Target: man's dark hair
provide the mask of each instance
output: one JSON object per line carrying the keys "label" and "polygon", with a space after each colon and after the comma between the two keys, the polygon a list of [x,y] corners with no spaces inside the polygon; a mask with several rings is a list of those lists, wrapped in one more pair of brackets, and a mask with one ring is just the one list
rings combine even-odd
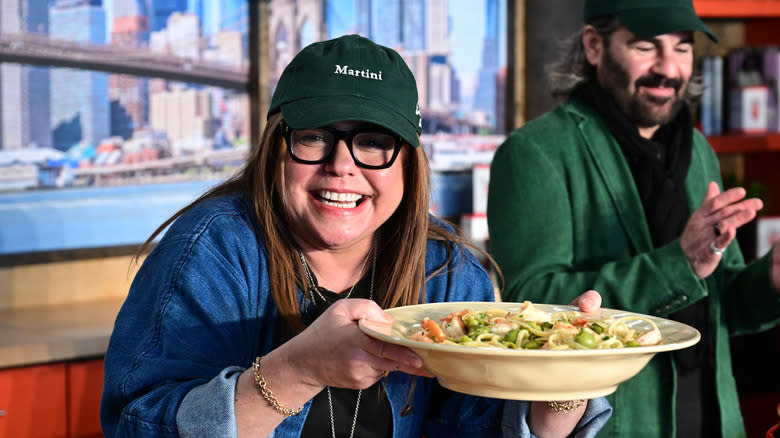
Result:
{"label": "man's dark hair", "polygon": [[[589,63],[586,57],[582,43],[584,28],[561,41],[559,60],[547,66],[547,71],[550,78],[552,95],[557,98],[567,98],[576,87],[582,83],[596,79],[595,67]],[[603,16],[591,19],[586,23],[594,27],[603,40],[605,49],[609,47],[611,35],[622,25],[615,16]],[[689,105],[695,105],[700,99],[704,88],[698,75],[693,75],[686,89],[685,99]]]}

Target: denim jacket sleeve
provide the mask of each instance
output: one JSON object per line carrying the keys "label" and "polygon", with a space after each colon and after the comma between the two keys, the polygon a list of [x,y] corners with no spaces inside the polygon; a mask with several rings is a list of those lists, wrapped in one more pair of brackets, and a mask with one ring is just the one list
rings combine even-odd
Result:
{"label": "denim jacket sleeve", "polygon": [[236,199],[228,198],[202,204],[178,219],[142,264],[116,320],[105,358],[103,397],[101,401],[101,423],[106,437],[153,437],[178,436],[177,415],[184,399],[194,388],[209,387],[209,383],[231,366],[247,367],[253,361],[259,346],[273,344],[276,312],[270,294],[259,292],[268,289],[268,276],[263,274],[264,255],[245,208],[238,208]]}

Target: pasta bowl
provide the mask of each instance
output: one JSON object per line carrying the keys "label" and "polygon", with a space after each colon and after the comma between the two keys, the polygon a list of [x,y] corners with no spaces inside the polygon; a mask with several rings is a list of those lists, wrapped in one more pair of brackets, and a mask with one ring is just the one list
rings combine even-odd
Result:
{"label": "pasta bowl", "polygon": [[[619,385],[639,373],[656,354],[690,347],[700,340],[701,335],[695,328],[672,320],[613,309],[602,308],[595,312],[581,314],[587,318],[639,316],[653,322],[661,331],[662,343],[657,345],[622,348],[579,350],[517,350],[494,347],[474,347],[421,342],[410,337],[421,329],[421,321],[425,318],[437,320],[464,309],[483,311],[495,309],[519,313],[522,309],[522,303],[494,302],[447,302],[415,305],[386,309],[395,319],[392,324],[368,320],[359,320],[359,327],[366,334],[378,340],[407,347],[414,351],[423,359],[425,369],[436,377],[441,385],[454,391],[485,397],[525,400],[564,400],[599,397],[613,393]],[[533,303],[536,308],[548,312],[579,310],[571,306]],[[645,332],[653,328],[646,320],[636,319],[626,323],[638,332]]]}

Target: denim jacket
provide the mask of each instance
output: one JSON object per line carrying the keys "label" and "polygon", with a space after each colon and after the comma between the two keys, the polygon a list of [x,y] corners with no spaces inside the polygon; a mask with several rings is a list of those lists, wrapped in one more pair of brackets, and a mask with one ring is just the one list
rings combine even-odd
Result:
{"label": "denim jacket", "polygon": [[[267,271],[267,254],[262,236],[252,219],[250,203],[242,196],[224,196],[202,202],[175,221],[139,269],[126,300],[118,315],[105,358],[105,378],[100,420],[106,437],[237,437],[234,397],[238,376],[258,357],[280,345],[279,314],[270,292],[272,286]],[[482,436],[531,436],[527,423],[529,403],[476,397],[449,391],[438,385],[435,379],[417,378],[410,415],[401,416],[400,412],[406,404],[411,376],[396,371],[382,380],[393,412],[393,437]],[[427,302],[458,301],[493,301],[494,293],[488,275],[472,254],[454,249],[454,258],[447,270],[426,281]],[[612,409],[603,397],[591,401],[573,436],[593,437],[610,416]],[[309,400],[301,414],[284,419],[271,437],[299,437],[311,404]],[[444,242],[428,241],[425,270],[430,273],[445,262],[447,251]],[[430,406],[434,393],[442,405]]]}

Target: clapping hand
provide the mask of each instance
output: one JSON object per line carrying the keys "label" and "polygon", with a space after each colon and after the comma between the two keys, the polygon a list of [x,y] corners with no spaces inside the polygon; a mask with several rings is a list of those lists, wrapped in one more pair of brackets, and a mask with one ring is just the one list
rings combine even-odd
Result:
{"label": "clapping hand", "polygon": [[[697,277],[701,279],[710,276],[716,268],[721,259],[721,255],[736,236],[738,228],[754,219],[757,213],[763,206],[762,200],[755,198],[745,199],[746,192],[742,187],[733,188],[721,193],[718,185],[714,182],[710,182],[705,196],[700,206],[690,217],[680,238],[681,247]],[[774,284],[780,283],[780,278]]]}

